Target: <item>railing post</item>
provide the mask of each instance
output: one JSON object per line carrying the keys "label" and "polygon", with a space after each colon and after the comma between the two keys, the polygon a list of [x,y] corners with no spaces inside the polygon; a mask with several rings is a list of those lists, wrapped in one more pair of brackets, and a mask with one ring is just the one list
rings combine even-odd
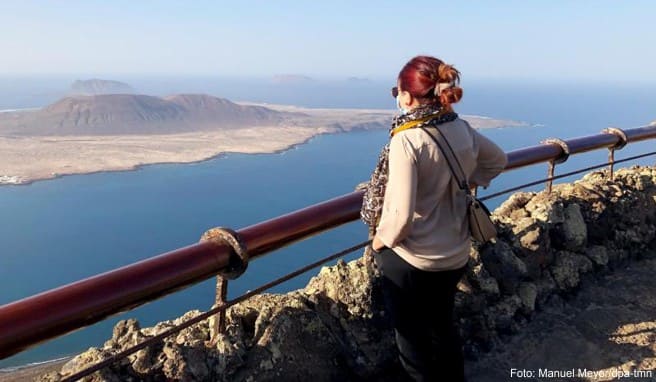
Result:
{"label": "railing post", "polygon": [[614,156],[615,150],[619,150],[625,147],[628,142],[626,134],[623,130],[614,127],[610,127],[603,130],[602,129],[602,133],[611,134],[616,136],[620,139],[617,144],[613,146],[608,148],[609,152],[608,156],[609,170],[609,174],[610,180],[614,180],[614,162],[615,164]]}
{"label": "railing post", "polygon": [[[222,311],[217,313],[215,317],[210,319],[210,341],[213,345],[218,339],[219,335],[225,333],[226,321],[226,311]],[[226,301],[227,297],[228,285],[228,280],[219,275],[217,277],[215,302],[213,306],[218,306],[223,305]]]}
{"label": "railing post", "polygon": [[543,144],[555,144],[561,147],[562,153],[558,158],[553,159],[549,161],[548,174],[547,189],[547,193],[551,193],[552,189],[553,179],[554,174],[556,165],[566,162],[570,155],[570,149],[566,141],[558,138],[551,138],[541,142]]}
{"label": "railing post", "polygon": [[609,148],[608,158],[609,166],[609,177],[611,181],[614,180],[614,155],[615,149],[616,148],[613,147]]}
{"label": "railing post", "polygon": [[[246,247],[243,241],[237,232],[229,228],[223,227],[216,227],[205,232],[201,237],[201,242],[209,241],[219,244],[226,244],[232,247],[232,251],[228,269],[217,276],[216,293],[214,307],[225,304],[227,300],[228,283],[230,279],[235,279],[246,271],[248,264],[248,256]],[[226,311],[221,311],[210,319],[210,345],[214,345],[225,331],[226,327]]]}
{"label": "railing post", "polygon": [[548,170],[547,179],[548,177],[547,186],[547,193],[551,193],[552,191],[553,178],[555,170],[555,161],[551,160],[553,161],[549,161],[548,166]]}

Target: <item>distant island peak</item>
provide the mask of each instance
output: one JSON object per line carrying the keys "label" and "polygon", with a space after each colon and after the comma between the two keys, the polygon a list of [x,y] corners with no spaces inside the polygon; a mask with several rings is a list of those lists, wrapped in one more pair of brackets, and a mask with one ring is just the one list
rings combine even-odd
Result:
{"label": "distant island peak", "polygon": [[312,83],[316,80],[308,76],[297,74],[281,74],[273,76],[272,80],[273,84],[301,84]]}
{"label": "distant island peak", "polygon": [[81,80],[77,80],[72,83],[69,93],[71,95],[90,95],[113,94],[134,94],[135,90],[129,85],[123,82],[93,78],[94,79]]}

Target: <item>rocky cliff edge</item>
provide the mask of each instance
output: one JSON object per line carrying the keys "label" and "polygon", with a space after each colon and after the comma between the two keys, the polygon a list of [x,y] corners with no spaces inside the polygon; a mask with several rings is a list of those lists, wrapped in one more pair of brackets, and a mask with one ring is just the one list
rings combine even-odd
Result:
{"label": "rocky cliff edge", "polygon": [[[493,213],[500,231],[499,241],[472,250],[467,272],[459,286],[456,307],[466,355],[470,361],[489,354],[531,322],[555,299],[566,302],[578,293],[580,287],[642,258],[656,258],[656,167],[634,167],[616,172],[614,181],[607,180],[607,172],[594,172],[573,183],[555,186],[552,193],[515,193]],[[227,313],[227,331],[214,346],[209,346],[209,323],[205,321],[165,340],[160,345],[144,349],[111,367],[86,378],[87,381],[157,381],[161,380],[202,381],[345,380],[394,380],[397,367],[393,337],[378,288],[379,276],[370,254],[366,250],[362,257],[348,263],[340,261],[335,266],[325,267],[303,289],[284,294],[263,294],[231,308]],[[59,371],[40,377],[41,381],[56,381],[200,313],[193,310],[176,320],[164,322],[150,328],[141,328],[136,320],[121,321],[115,326],[112,338],[101,347],[92,348],[69,361]]]}

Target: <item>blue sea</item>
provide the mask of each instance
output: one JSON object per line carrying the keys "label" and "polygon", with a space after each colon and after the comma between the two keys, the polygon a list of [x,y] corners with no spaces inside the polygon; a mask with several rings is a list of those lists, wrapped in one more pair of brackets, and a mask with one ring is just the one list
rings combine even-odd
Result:
{"label": "blue sea", "polygon": [[[351,192],[358,183],[367,180],[381,148],[388,140],[386,129],[317,136],[307,143],[277,154],[247,154],[229,153],[207,161],[189,164],[148,165],[133,171],[67,176],[26,185],[0,186],[0,305],[59,286],[196,242],[204,231],[214,226],[228,226],[237,229]],[[536,144],[548,137],[567,138],[598,133],[607,126],[627,128],[642,126],[656,119],[656,93],[653,86],[637,84],[555,83],[511,83],[479,80],[464,84],[465,98],[456,108],[459,113],[525,121],[531,126],[486,130],[482,132],[508,151]],[[114,78],[127,82],[145,93],[156,94],[203,92],[232,99],[316,107],[387,108],[395,106],[385,81],[358,83],[330,81],[291,85],[263,84],[258,80],[130,78]],[[58,358],[100,345],[111,336],[112,327],[118,320],[135,317],[145,326],[176,317],[192,309],[207,310],[214,300],[214,279],[1,361],[0,369]],[[246,273],[230,285],[229,295],[233,297],[309,262],[365,240],[368,230],[359,220],[275,252],[252,263]],[[0,109],[40,107],[57,98],[71,78],[18,79],[0,78]],[[546,176],[546,163],[502,174],[489,189],[480,191],[480,196]],[[598,151],[573,157],[557,169],[558,173],[606,161],[607,151]],[[655,150],[656,141],[627,146],[616,154],[617,158]],[[272,290],[278,292],[302,288],[316,271],[311,271]],[[654,165],[656,160],[652,157],[637,163]],[[497,206],[504,198],[489,201],[491,207]]]}

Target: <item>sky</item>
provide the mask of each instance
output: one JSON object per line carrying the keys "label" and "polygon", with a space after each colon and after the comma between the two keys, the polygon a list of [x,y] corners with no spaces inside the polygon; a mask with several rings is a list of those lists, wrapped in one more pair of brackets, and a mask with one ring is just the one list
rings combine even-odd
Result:
{"label": "sky", "polygon": [[73,0],[61,1],[3,0],[0,6],[0,75],[109,74],[258,77],[282,74],[298,74],[314,77],[394,78],[405,62],[419,53],[432,55],[454,65],[465,75],[476,78],[509,79],[516,78],[656,82],[656,30],[653,26],[656,1],[475,1],[301,1],[282,0],[274,1]]}

